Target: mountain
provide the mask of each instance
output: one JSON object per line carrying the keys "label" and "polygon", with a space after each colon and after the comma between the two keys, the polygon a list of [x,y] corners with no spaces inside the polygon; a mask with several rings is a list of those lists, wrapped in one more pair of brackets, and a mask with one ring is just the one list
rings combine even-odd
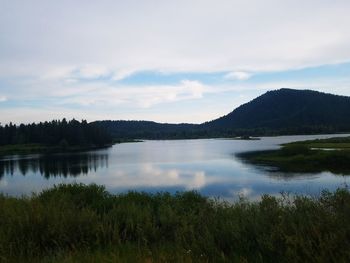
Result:
{"label": "mountain", "polygon": [[350,97],[340,96],[308,90],[279,89],[281,90],[270,91],[241,106],[224,116],[214,120],[200,124],[177,124],[159,123],[147,121],[98,121],[96,123],[111,132],[114,138],[125,139],[169,139],[196,138],[229,137],[249,135],[253,135],[257,136],[268,135],[305,134],[350,132]]}
{"label": "mountain", "polygon": [[343,132],[350,131],[350,97],[340,96],[308,90],[279,89],[281,90],[270,91],[255,99],[247,103],[242,105],[230,113],[220,118],[201,125],[210,130],[232,131],[236,130],[259,131],[264,133],[293,134],[320,132]]}

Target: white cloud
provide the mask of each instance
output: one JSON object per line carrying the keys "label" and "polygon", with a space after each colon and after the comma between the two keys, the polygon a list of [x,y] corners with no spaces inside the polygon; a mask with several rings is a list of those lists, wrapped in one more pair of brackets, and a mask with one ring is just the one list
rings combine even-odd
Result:
{"label": "white cloud", "polygon": [[88,64],[83,65],[75,66],[58,66],[54,67],[44,70],[44,72],[41,76],[41,80],[63,80],[67,82],[77,82],[81,79],[86,80],[90,80],[97,79],[103,77],[109,78],[112,80],[118,81],[123,79],[131,75],[136,71],[132,70],[119,70],[115,71],[104,66],[100,65]]}
{"label": "white cloud", "polygon": [[47,67],[91,65],[80,70],[81,76],[94,77],[102,75],[107,71],[115,72],[118,80],[118,72],[132,68],[136,71],[148,70],[167,71],[222,71],[244,69],[250,72],[286,69],[341,62],[350,60],[350,33],[348,29],[350,22],[350,2],[343,0],[334,2],[314,0],[307,1],[295,0],[278,1],[274,0],[246,0],[190,1],[111,1],[107,0],[95,2],[77,1],[49,1],[32,0],[24,1],[2,1],[0,13],[0,58],[0,74],[21,74],[26,73],[39,76]]}
{"label": "white cloud", "polygon": [[48,69],[40,75],[41,79],[44,80],[51,80],[62,79],[66,78],[70,76],[74,70],[74,67],[70,66],[56,66],[55,68],[49,69]]}
{"label": "white cloud", "polygon": [[239,194],[238,195],[245,198],[249,198],[252,194],[254,192],[253,189],[245,187],[242,188],[237,191],[233,191],[233,194],[235,195]]}
{"label": "white cloud", "polygon": [[231,72],[227,74],[224,76],[226,79],[237,80],[245,80],[249,79],[252,75],[252,74],[247,72],[241,71],[234,71],[236,72]]}
{"label": "white cloud", "polygon": [[118,81],[126,78],[127,77],[131,76],[134,72],[133,70],[121,70],[114,72],[114,73],[112,77],[112,80],[114,80]]}
{"label": "white cloud", "polygon": [[4,102],[7,101],[7,97],[5,96],[0,96],[0,102]]}
{"label": "white cloud", "polygon": [[224,179],[223,178],[217,177],[208,177],[204,171],[181,170],[175,169],[163,169],[152,164],[148,163],[140,167],[140,170],[137,169],[133,171],[126,171],[121,167],[116,170],[110,170],[113,172],[109,172],[103,177],[98,178],[94,177],[85,178],[82,180],[86,183],[98,180],[100,184],[106,184],[111,188],[120,187],[124,188],[150,187],[183,186],[186,190],[199,189],[209,183],[220,182]]}
{"label": "white cloud", "polygon": [[3,177],[1,181],[0,179],[0,187],[2,188],[3,187],[7,187],[8,185],[8,181],[4,178]]}
{"label": "white cloud", "polygon": [[[206,89],[206,86],[197,81],[184,80],[177,85],[153,85],[149,86],[145,85],[139,86],[113,86],[103,83],[91,84],[84,84],[72,86],[67,92],[75,90],[75,94],[71,93],[70,97],[61,99],[59,104],[75,104],[85,106],[93,105],[114,106],[120,105],[138,107],[147,108],[157,104],[193,99],[198,99],[202,97]],[[63,95],[65,94],[63,90]]]}
{"label": "white cloud", "polygon": [[[79,82],[69,83],[56,80],[25,81],[20,85],[6,91],[8,97],[15,98],[19,105],[33,105],[33,107],[27,106],[19,106],[15,108],[1,109],[2,117],[2,122],[7,123],[11,121],[16,123],[49,120],[56,118],[71,118],[86,119],[90,121],[108,119],[153,120],[153,121],[178,123],[185,122],[200,123],[223,116],[242,104],[251,100],[269,90],[284,88],[303,89],[311,89],[325,92],[329,91],[341,95],[349,95],[350,85],[350,79],[328,79],[289,80],[269,81],[258,83],[248,83],[242,82],[226,84],[219,84],[205,85],[199,81],[185,80],[177,84],[167,85],[150,85],[132,86],[100,81],[90,82]],[[35,104],[39,100],[44,100],[45,104]]]}
{"label": "white cloud", "polygon": [[[349,85],[331,80],[327,81],[277,82],[246,84],[242,81],[228,86],[209,86],[197,81],[187,80],[177,84],[123,86],[118,81],[140,71],[175,72],[230,72],[225,77],[229,79],[244,80],[261,71],[277,71],[350,61],[350,32],[348,28],[350,21],[350,1],[303,0],[248,0],[188,1],[184,0],[172,1],[118,1],[106,0],[86,2],[82,0],[72,1],[18,0],[6,1],[0,0],[0,72],[1,92],[8,97],[0,97],[1,102],[11,98],[30,106],[31,101],[46,101],[29,109],[13,108],[6,109],[7,119],[27,121],[22,112],[30,114],[32,120],[50,119],[55,116],[80,116],[99,119],[113,118],[152,119],[159,121],[204,121],[224,114],[246,101],[233,94],[235,90],[245,94],[251,92],[245,98],[252,98],[267,90],[284,87],[297,88],[311,88],[325,91],[331,87],[334,93],[349,95]],[[169,102],[184,102],[205,97],[209,93],[214,96],[224,92],[231,93],[231,99],[224,108],[222,101],[214,101],[201,108],[200,113],[195,113],[189,109],[183,109],[182,116],[176,111],[170,113],[170,107],[164,107],[156,114],[147,110]],[[77,109],[80,105],[91,106],[96,111]],[[112,113],[102,110],[107,107]],[[104,78],[109,79],[103,82],[99,80]]]}
{"label": "white cloud", "polygon": [[72,72],[73,77],[75,77],[85,79],[94,79],[106,76],[110,74],[110,72],[105,66],[99,65],[88,64],[83,66],[82,66]]}

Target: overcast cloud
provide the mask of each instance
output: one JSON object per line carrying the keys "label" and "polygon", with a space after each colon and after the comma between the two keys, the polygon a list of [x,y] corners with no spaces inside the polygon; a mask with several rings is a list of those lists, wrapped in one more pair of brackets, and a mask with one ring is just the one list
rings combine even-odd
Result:
{"label": "overcast cloud", "polygon": [[[285,72],[324,65],[343,64],[342,69],[348,71],[350,58],[350,1],[296,0],[275,1],[271,0],[213,1],[160,1],[150,0],[111,1],[104,0],[96,1],[0,0],[0,104],[1,122],[23,121],[20,111],[34,113],[27,117],[28,121],[46,120],[52,117],[76,116],[90,120],[112,118],[154,119],[160,121],[179,122],[183,121],[200,122],[225,114],[235,106],[272,88],[293,87],[292,83],[298,83],[297,87],[308,87],[323,91],[350,95],[349,79],[345,77],[340,80],[336,74],[324,80],[321,73],[313,81],[305,80],[303,74],[293,79],[269,79],[253,82],[255,76],[273,72]],[[172,78],[173,74],[191,74],[200,72],[209,76],[205,79],[188,77],[169,83],[155,80],[150,84],[136,76],[141,72],[155,72]],[[138,79],[138,85],[127,85],[121,81],[130,78]],[[211,74],[220,74],[221,80],[209,81]],[[171,109],[182,108],[177,116]],[[218,105],[214,110],[207,105]],[[87,112],[84,107],[91,107]]]}

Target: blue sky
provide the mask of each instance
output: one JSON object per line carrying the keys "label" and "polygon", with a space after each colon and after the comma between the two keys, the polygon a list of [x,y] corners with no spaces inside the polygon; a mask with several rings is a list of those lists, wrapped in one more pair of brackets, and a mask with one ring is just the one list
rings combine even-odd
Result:
{"label": "blue sky", "polygon": [[0,123],[42,121],[65,117],[92,120],[112,119],[149,120],[174,123],[187,122],[200,123],[226,114],[238,106],[270,90],[282,88],[309,89],[350,96],[350,15],[350,2],[318,0],[300,1],[253,0],[217,1],[165,1],[114,1],[110,0],[88,1],[0,0]]}

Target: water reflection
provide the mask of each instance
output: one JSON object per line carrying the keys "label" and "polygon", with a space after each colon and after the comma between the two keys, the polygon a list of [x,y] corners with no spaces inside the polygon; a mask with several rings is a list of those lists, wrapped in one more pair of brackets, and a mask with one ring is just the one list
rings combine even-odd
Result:
{"label": "water reflection", "polygon": [[130,190],[152,192],[167,191],[173,193],[177,191],[196,190],[206,196],[222,198],[226,200],[236,200],[240,195],[252,199],[257,199],[263,194],[278,195],[281,191],[286,192],[306,194],[317,194],[322,190],[326,188],[333,190],[346,184],[349,179],[327,172],[311,174],[302,174],[277,172],[265,167],[257,167],[241,161],[235,154],[247,151],[256,151],[274,149],[278,148],[279,144],[293,141],[326,137],[322,136],[306,136],[275,137],[263,138],[259,141],[213,140],[146,141],[141,143],[119,144],[107,149],[75,154],[18,156],[0,159],[0,192],[11,195],[31,194],[33,192],[39,192],[56,184],[77,182],[87,184],[94,183],[105,186],[107,190],[113,193],[125,192]]}
{"label": "water reflection", "polygon": [[24,158],[17,156],[0,160],[0,179],[6,175],[10,175],[12,176],[19,173],[24,176],[30,173],[40,174],[41,175],[48,179],[51,177],[66,177],[70,176],[75,177],[81,175],[86,175],[91,171],[97,171],[98,168],[104,167],[108,167],[108,154],[103,154],[86,153],[82,154],[66,154],[44,155],[40,156],[36,155],[28,156]]}
{"label": "water reflection", "polygon": [[97,180],[99,184],[106,185],[111,191],[116,192],[126,191],[129,190],[150,191],[154,190],[155,192],[173,189],[174,191],[200,189],[211,183],[213,178],[207,175],[206,171],[195,168],[181,169],[169,166],[170,165],[157,165],[149,163],[145,163],[137,167],[132,167],[128,165],[118,165],[118,168],[106,171],[103,177],[95,178],[91,177],[87,177],[83,179],[85,183],[91,183]]}

